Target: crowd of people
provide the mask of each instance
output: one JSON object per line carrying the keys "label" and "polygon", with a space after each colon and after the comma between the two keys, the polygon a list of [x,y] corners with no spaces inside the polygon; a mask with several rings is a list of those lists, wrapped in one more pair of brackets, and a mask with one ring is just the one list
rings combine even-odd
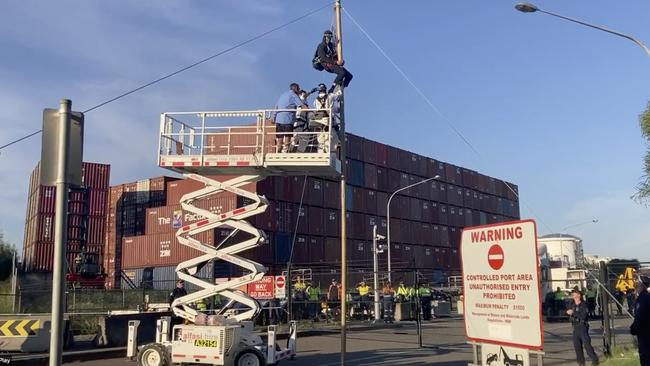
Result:
{"label": "crowd of people", "polygon": [[[340,306],[342,297],[341,286],[337,279],[333,279],[326,289],[321,290],[318,286],[298,277],[293,286],[293,314],[295,319],[308,319],[316,321],[326,321],[341,317]],[[380,317],[387,323],[391,323],[395,320],[394,315],[395,304],[408,303],[412,314],[419,310],[423,320],[431,320],[432,316],[431,300],[450,300],[449,296],[440,292],[432,290],[428,283],[422,283],[418,286],[406,286],[404,282],[400,282],[397,288],[394,288],[390,282],[386,282],[379,290]],[[363,320],[374,320],[374,290],[366,281],[362,281],[346,295],[349,311],[347,315],[351,318]]]}

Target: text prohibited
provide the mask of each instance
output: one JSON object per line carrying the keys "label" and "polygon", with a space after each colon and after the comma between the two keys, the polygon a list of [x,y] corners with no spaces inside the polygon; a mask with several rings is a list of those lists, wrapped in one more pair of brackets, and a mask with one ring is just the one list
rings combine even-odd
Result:
{"label": "text prohibited", "polygon": [[524,220],[493,225],[465,228],[462,233],[461,250],[462,259],[466,334],[469,339],[478,342],[494,343],[532,349],[541,349],[543,342],[541,327],[541,306],[539,286],[536,228],[534,221]]}

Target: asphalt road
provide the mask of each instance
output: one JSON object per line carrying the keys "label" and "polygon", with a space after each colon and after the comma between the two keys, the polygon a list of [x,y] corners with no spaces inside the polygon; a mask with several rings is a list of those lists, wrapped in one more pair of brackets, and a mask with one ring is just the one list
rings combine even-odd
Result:
{"label": "asphalt road", "polygon": [[[363,366],[376,365],[399,365],[403,366],[430,365],[465,366],[472,358],[472,350],[465,340],[462,319],[438,319],[423,325],[423,348],[418,348],[418,340],[413,323],[397,325],[391,328],[352,330],[348,332],[346,364]],[[335,332],[316,336],[304,337],[298,339],[298,354],[295,360],[282,362],[282,364],[292,366],[332,366],[340,364],[340,334]],[[545,350],[544,365],[575,365],[575,356],[571,340],[571,325],[567,323],[544,323]],[[122,358],[114,358],[89,361],[68,363],[72,365],[95,366],[134,366],[136,362],[126,361]],[[631,344],[632,339],[626,332],[630,322],[626,319],[617,319],[616,344]],[[592,321],[592,343],[598,354],[602,356],[602,340],[600,322]]]}

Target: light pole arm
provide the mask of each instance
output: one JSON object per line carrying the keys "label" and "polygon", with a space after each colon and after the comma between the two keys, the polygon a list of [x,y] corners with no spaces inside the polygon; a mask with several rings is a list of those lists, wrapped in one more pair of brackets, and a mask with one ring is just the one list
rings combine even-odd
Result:
{"label": "light pole arm", "polygon": [[633,42],[643,49],[650,58],[650,49],[644,45],[641,41],[629,35],[613,30],[600,26],[592,24],[573,18],[550,12],[538,8],[535,10],[552,16],[553,16],[576,23],[599,30],[621,37],[629,40]]}

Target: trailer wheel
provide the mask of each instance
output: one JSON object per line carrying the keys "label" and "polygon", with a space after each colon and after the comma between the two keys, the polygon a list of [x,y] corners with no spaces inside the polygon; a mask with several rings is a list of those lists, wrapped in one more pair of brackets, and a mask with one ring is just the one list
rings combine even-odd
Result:
{"label": "trailer wheel", "polygon": [[260,352],[255,349],[245,349],[238,354],[235,360],[235,366],[267,366],[264,358],[260,353]]}
{"label": "trailer wheel", "polygon": [[170,356],[165,347],[159,344],[155,343],[151,343],[146,345],[139,351],[137,359],[138,366],[170,366],[171,364]]}

